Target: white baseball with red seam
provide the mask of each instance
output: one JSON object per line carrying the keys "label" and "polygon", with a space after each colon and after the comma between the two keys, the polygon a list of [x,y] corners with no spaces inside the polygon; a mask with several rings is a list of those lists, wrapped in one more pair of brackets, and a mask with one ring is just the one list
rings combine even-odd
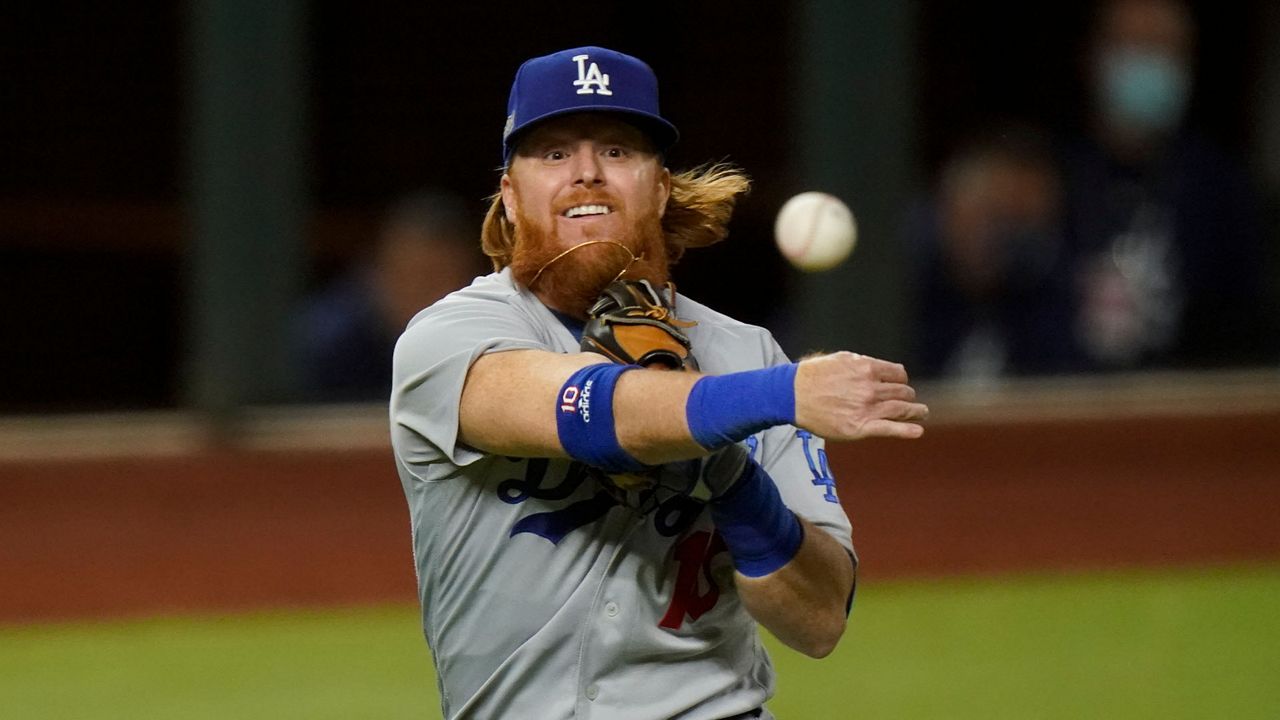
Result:
{"label": "white baseball with red seam", "polygon": [[815,272],[831,269],[846,259],[854,248],[856,241],[856,221],[851,211],[841,200],[827,193],[812,191],[797,194],[782,205],[775,222],[775,240],[782,255],[797,268],[804,271]]}

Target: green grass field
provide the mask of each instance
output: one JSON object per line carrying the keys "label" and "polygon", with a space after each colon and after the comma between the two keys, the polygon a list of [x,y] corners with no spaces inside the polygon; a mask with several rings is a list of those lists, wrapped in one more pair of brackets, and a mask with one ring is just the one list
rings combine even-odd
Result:
{"label": "green grass field", "polygon": [[[865,584],[860,591],[849,633],[833,657],[815,662],[772,644],[780,675],[778,696],[769,706],[782,720],[965,718],[1280,718],[1280,567],[1205,571],[1153,572]],[[49,718],[319,719],[439,717],[436,689],[413,607],[0,627],[0,717],[30,720]]]}

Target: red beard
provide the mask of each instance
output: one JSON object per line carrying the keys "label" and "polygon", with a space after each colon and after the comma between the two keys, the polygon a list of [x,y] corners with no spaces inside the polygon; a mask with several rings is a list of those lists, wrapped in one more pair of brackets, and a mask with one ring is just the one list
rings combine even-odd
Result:
{"label": "red beard", "polygon": [[539,226],[518,214],[516,219],[515,248],[511,265],[514,278],[537,295],[544,304],[558,311],[579,319],[586,319],[588,310],[608,284],[616,279],[646,279],[659,288],[667,282],[669,275],[665,239],[660,220],[656,215],[633,226],[627,236],[612,238],[589,238],[565,253],[565,248]]}

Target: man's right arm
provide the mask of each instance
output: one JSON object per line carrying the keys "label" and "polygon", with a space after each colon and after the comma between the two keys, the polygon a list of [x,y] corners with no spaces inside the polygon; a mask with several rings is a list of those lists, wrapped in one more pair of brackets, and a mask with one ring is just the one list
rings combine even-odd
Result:
{"label": "man's right arm", "polygon": [[[583,368],[606,361],[593,353],[562,354],[538,350],[514,350],[485,354],[472,364],[463,389],[459,420],[461,441],[489,453],[528,457],[569,457],[559,438],[556,410],[562,389],[571,376]],[[918,438],[924,431],[919,424],[927,415],[927,408],[917,402],[902,365],[844,352],[808,358],[800,363],[794,380],[796,425],[831,440],[853,440],[869,437]],[[702,376],[695,373],[636,369],[620,376],[613,398],[614,419],[618,443],[627,453],[644,464],[652,465],[703,456],[709,451],[695,441],[688,425],[687,408],[691,388]]]}

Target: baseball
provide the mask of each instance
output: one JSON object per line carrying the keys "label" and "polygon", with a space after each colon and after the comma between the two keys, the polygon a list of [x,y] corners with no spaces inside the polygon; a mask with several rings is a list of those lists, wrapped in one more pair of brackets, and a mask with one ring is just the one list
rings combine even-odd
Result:
{"label": "baseball", "polygon": [[856,242],[856,221],[851,211],[841,200],[827,193],[812,191],[798,194],[784,203],[777,216],[774,229],[776,242],[782,255],[798,269],[810,272],[829,270],[844,261],[853,250]]}

